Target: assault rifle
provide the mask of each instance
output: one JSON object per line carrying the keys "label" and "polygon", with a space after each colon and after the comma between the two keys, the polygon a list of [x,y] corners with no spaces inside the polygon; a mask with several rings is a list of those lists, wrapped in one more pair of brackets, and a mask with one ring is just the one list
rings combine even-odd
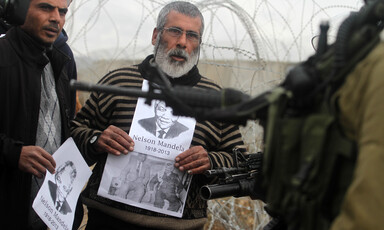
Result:
{"label": "assault rifle", "polygon": [[218,184],[212,185],[206,185],[200,188],[200,193],[201,197],[206,200],[219,198],[222,197],[233,196],[237,197],[246,196],[252,196],[253,199],[262,199],[264,195],[261,193],[256,192],[262,190],[257,188],[260,183],[256,179],[261,177],[262,167],[262,161],[263,157],[261,152],[249,154],[245,155],[237,149],[233,150],[235,162],[235,167],[229,168],[224,167],[219,169],[207,170],[205,174],[208,178],[218,177]]}

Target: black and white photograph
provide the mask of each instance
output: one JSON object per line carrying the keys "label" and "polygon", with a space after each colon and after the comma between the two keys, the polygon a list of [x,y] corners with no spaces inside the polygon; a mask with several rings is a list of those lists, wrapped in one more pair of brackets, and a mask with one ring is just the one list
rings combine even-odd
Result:
{"label": "black and white photograph", "polygon": [[186,182],[182,180],[182,176],[179,170],[178,170],[173,166],[172,162],[166,162],[165,165],[164,171],[161,172],[154,175],[149,182],[149,190],[154,191],[154,199],[153,203],[156,208],[166,209],[170,211],[178,212],[182,208],[186,194],[185,183]]}
{"label": "black and white photograph", "polygon": [[153,211],[177,217],[181,217],[183,212],[184,205],[192,176],[175,168],[172,161],[167,160],[136,152],[132,152],[126,156],[118,157],[109,156],[107,161],[98,194],[113,200]]}
{"label": "black and white photograph", "polygon": [[154,113],[152,117],[141,119],[137,122],[147,131],[153,135],[161,139],[172,139],[179,136],[182,133],[190,129],[178,121],[179,116],[173,116],[173,110],[171,107],[167,107],[164,101],[159,100],[155,100],[151,103],[154,103]]}
{"label": "black and white photograph", "polygon": [[55,160],[56,164],[55,173],[53,174],[47,172],[44,181],[39,190],[35,199],[34,199],[32,207],[39,216],[50,229],[72,229],[73,222],[76,208],[76,203],[83,188],[91,175],[91,171],[81,155],[77,147],[72,138],[68,138],[52,156]]}
{"label": "black and white photograph", "polygon": [[[135,143],[135,151],[153,156],[170,160],[174,160],[177,155],[190,148],[190,146],[195,128],[196,122],[195,118],[180,116],[175,116],[171,107],[167,106],[165,102],[160,100],[152,100],[151,104],[149,105],[145,103],[145,98],[139,98],[137,104],[129,133]],[[148,81],[144,79],[142,90],[144,91],[148,90]]]}
{"label": "black and white photograph", "polygon": [[130,156],[130,160],[121,171],[119,175],[113,178],[111,184],[109,191],[109,194],[118,196],[124,199],[128,199],[136,202],[141,203],[145,194],[147,186],[150,176],[151,166],[147,158],[147,154],[138,154]]}
{"label": "black and white photograph", "polygon": [[68,196],[72,190],[74,181],[77,173],[75,165],[72,161],[66,161],[64,164],[60,165],[56,171],[54,178],[54,181],[49,180],[48,183],[50,194],[55,207],[61,214],[65,215],[72,212],[72,209],[67,200]]}

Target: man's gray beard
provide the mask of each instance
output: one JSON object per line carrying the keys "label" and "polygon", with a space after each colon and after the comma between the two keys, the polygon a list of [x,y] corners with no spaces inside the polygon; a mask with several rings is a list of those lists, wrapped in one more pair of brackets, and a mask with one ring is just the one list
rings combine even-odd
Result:
{"label": "man's gray beard", "polygon": [[[160,42],[156,44],[155,49],[155,53],[157,49],[157,53],[155,55],[155,61],[159,66],[161,70],[169,76],[173,78],[177,78],[182,76],[188,73],[194,66],[197,62],[198,58],[198,47],[189,55],[185,50],[181,49],[177,49],[170,50],[166,53],[166,45]],[[170,55],[173,55],[176,54],[185,58],[185,62],[179,62],[172,59]]]}

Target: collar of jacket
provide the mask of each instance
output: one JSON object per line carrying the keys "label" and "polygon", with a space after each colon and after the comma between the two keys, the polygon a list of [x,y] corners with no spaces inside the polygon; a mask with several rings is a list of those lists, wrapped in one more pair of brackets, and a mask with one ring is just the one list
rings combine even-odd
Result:
{"label": "collar of jacket", "polygon": [[62,30],[58,37],[54,43],[54,47],[55,46],[60,49],[60,47],[61,47],[65,46],[68,39],[68,36],[64,29],[62,29]]}
{"label": "collar of jacket", "polygon": [[26,63],[34,63],[40,66],[44,67],[49,61],[47,54],[47,47],[42,45],[25,32],[19,27],[13,27],[7,32],[6,37],[18,56],[22,58]]}
{"label": "collar of jacket", "polygon": [[[202,77],[199,73],[198,69],[195,65],[188,73],[178,78],[174,78],[168,77],[169,81],[171,82],[172,86],[179,85],[190,86],[194,86],[200,81]],[[143,62],[138,65],[138,68],[140,72],[144,79],[154,82],[158,84],[162,84],[161,79],[158,73],[157,69],[153,68],[149,63],[154,57],[154,55],[149,55]]]}
{"label": "collar of jacket", "polygon": [[64,66],[70,59],[69,57],[55,47],[53,46],[48,47],[44,46],[38,42],[19,27],[13,27],[7,32],[6,37],[18,56],[26,62],[24,63],[34,63],[40,68],[44,68],[50,60],[54,71],[55,79],[57,80]]}

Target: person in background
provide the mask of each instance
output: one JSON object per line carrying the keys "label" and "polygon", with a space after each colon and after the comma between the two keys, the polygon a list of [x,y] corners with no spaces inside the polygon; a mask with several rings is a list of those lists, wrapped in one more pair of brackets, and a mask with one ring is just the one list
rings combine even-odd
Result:
{"label": "person in background", "polygon": [[[207,220],[207,202],[200,197],[199,192],[200,187],[208,183],[207,178],[203,175],[205,171],[213,168],[233,166],[232,150],[236,147],[245,150],[238,126],[214,121],[197,121],[190,149],[179,154],[175,159],[174,166],[180,171],[187,172],[193,176],[186,200],[182,217],[178,218],[167,215],[120,203],[97,195],[108,153],[118,156],[134,151],[134,140],[128,135],[137,102],[137,97],[119,96],[103,93],[93,92],[82,108],[71,123],[71,134],[89,166],[96,163],[91,177],[82,195],[83,201],[88,209],[88,222],[85,229],[202,229]],[[197,65],[199,57],[201,40],[204,29],[204,18],[196,6],[187,2],[177,1],[168,4],[163,7],[159,14],[156,27],[153,31],[152,40],[154,47],[154,54],[149,56],[140,64],[112,71],[101,79],[99,83],[113,86],[142,88],[143,79],[153,83],[162,84],[157,69],[150,64],[154,61],[167,76],[172,85],[179,85],[199,88],[219,90],[219,86],[212,81],[200,75]]]}
{"label": "person in background", "polygon": [[32,208],[32,203],[42,183],[46,170],[51,173],[55,173],[55,161],[51,155],[69,136],[69,121],[74,108],[69,87],[69,80],[65,66],[70,61],[69,57],[58,50],[53,44],[59,36],[65,23],[65,17],[68,10],[68,0],[31,0],[24,25],[11,27],[0,40],[0,104],[2,108],[0,114],[0,173],[1,177],[0,204],[6,210],[0,218],[3,229],[46,229],[45,225]]}
{"label": "person in background", "polygon": [[[66,32],[63,28],[59,36],[56,40],[53,45],[61,51],[70,58],[70,60],[66,65],[67,70],[67,74],[69,78],[69,80],[73,80],[71,79],[77,80],[77,69],[75,59],[73,53],[71,49],[67,43],[68,39],[68,36]],[[75,91],[73,91],[71,97],[71,105],[75,107],[70,109],[74,113],[76,113],[81,108],[81,104],[79,100],[78,96]],[[6,32],[13,26],[11,24],[7,23],[4,19],[0,18],[0,37],[5,36]],[[68,4],[68,8],[72,1],[72,0],[67,0]],[[71,114],[72,117],[75,114]]]}

